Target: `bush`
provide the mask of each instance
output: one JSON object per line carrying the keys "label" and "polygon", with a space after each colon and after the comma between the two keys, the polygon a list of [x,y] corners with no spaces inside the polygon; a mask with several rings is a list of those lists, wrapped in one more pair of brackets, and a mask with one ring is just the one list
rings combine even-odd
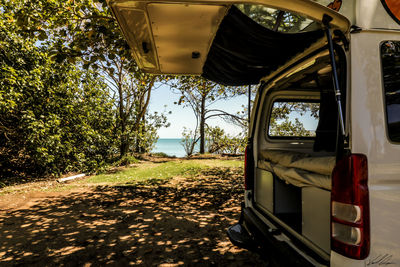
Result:
{"label": "bush", "polygon": [[127,166],[131,164],[137,163],[140,161],[133,156],[125,156],[121,158],[112,165],[117,166]]}
{"label": "bush", "polygon": [[206,130],[206,148],[209,153],[220,154],[224,153],[235,154],[243,154],[245,149],[247,138],[242,135],[232,136],[225,134],[224,130],[217,126],[215,127],[208,127]]}
{"label": "bush", "polygon": [[182,131],[182,136],[181,143],[186,153],[187,157],[190,157],[194,152],[196,144],[197,143],[199,139],[198,135],[198,131],[195,130],[195,131],[188,129],[185,127],[183,133]]}
{"label": "bush", "polygon": [[65,172],[76,171],[90,172],[102,167],[110,156],[114,141],[113,132],[113,104],[110,100],[105,90],[106,86],[95,73],[80,70],[76,66],[69,63],[58,63],[52,60],[43,47],[38,49],[34,43],[21,39],[9,32],[0,24],[0,91],[0,177],[30,174],[35,176],[50,174],[58,175]]}
{"label": "bush", "polygon": [[156,152],[151,154],[154,156],[161,157],[162,157],[172,158],[170,157],[175,158],[175,156],[171,156],[163,152]]}

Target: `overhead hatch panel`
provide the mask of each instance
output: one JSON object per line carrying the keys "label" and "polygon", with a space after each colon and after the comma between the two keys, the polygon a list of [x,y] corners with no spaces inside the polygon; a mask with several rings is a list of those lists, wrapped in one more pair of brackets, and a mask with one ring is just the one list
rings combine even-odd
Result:
{"label": "overhead hatch panel", "polygon": [[[144,11],[139,9],[135,9],[124,7],[120,7],[118,12],[120,25],[124,25],[123,29],[124,31],[125,37],[130,46],[134,51],[134,55],[137,63],[140,67],[146,71],[150,71],[158,69],[157,60],[157,56],[153,53],[148,53],[155,50],[151,47],[152,41],[152,33],[150,28],[147,22],[147,17]],[[131,18],[135,18],[134,20]]]}
{"label": "overhead hatch panel", "polygon": [[176,74],[201,74],[203,66],[207,56],[208,51],[221,20],[225,14],[227,7],[215,5],[185,5],[154,3],[150,3],[147,7],[156,49],[160,71],[161,73]]}
{"label": "overhead hatch panel", "polygon": [[[241,85],[258,83],[261,78],[275,70],[318,40],[323,38],[320,23],[324,14],[329,15],[332,19],[331,24],[333,28],[340,29],[346,34],[351,23],[342,15],[312,0],[256,0],[251,2],[231,0],[232,1],[218,0],[211,1],[205,0],[177,0],[172,2],[160,0],[149,1],[115,0],[109,0],[108,2],[134,54],[135,59],[138,64],[145,72],[159,74],[188,74],[201,75],[216,82],[228,85]],[[273,9],[265,14],[261,12],[257,21],[257,14],[247,14],[245,10],[258,5],[261,9],[265,7]],[[285,24],[290,23],[293,18],[301,21],[288,28]],[[236,6],[249,5],[239,10]],[[270,11],[273,19],[268,18]]]}

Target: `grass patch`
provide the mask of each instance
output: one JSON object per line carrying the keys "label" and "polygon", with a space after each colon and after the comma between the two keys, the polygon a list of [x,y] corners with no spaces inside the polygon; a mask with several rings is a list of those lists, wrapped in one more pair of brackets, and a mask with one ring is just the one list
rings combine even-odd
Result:
{"label": "grass patch", "polygon": [[115,173],[96,175],[80,181],[82,183],[100,183],[123,184],[129,184],[146,181],[153,182],[159,180],[167,180],[177,176],[181,176],[190,177],[196,175],[200,170],[212,167],[240,167],[244,164],[240,161],[228,160],[177,160],[175,161],[171,161],[160,163],[143,163],[136,166],[119,171]]}
{"label": "grass patch", "polygon": [[180,160],[171,160],[160,162],[141,162],[132,167],[128,167],[114,173],[104,174],[83,178],[65,183],[59,183],[55,181],[33,183],[11,186],[6,186],[0,189],[0,196],[11,194],[22,194],[30,192],[58,192],[71,190],[78,187],[85,186],[90,186],[94,184],[113,185],[125,185],[140,184],[144,183],[150,185],[154,185],[166,182],[170,179],[177,176],[193,177],[199,174],[204,170],[212,168],[236,168],[243,167],[243,162],[238,160],[203,159],[184,159]]}
{"label": "grass patch", "polygon": [[69,183],[64,184],[64,183],[53,182],[49,182],[47,183],[39,183],[35,184],[11,186],[4,188],[0,190],[0,196],[2,196],[10,194],[20,194],[36,192],[61,192],[71,190],[78,187],[78,185],[73,183],[69,184]]}

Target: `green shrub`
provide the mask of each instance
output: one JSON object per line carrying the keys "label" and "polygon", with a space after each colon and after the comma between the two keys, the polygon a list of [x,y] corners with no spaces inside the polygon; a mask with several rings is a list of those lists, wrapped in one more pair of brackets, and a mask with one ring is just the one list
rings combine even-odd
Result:
{"label": "green shrub", "polygon": [[110,156],[115,138],[113,128],[114,123],[113,106],[106,90],[107,86],[95,72],[83,71],[71,63],[56,63],[43,48],[37,48],[34,43],[20,38],[11,32],[0,23],[0,89],[0,177],[6,177],[18,175],[43,175],[50,174],[57,175],[71,171],[90,172],[101,167]]}
{"label": "green shrub", "polygon": [[176,158],[174,157],[176,156],[171,156],[163,152],[156,152],[151,154],[154,156],[159,157]]}
{"label": "green shrub", "polygon": [[132,164],[137,163],[140,161],[133,156],[125,155],[127,156],[125,156],[121,158],[112,165],[117,166],[126,166]]}
{"label": "green shrub", "polygon": [[231,136],[225,133],[224,130],[217,126],[215,127],[211,127],[207,128],[206,133],[206,148],[209,153],[219,154],[224,153],[236,154],[240,154],[244,153],[245,148],[247,139],[244,135]]}

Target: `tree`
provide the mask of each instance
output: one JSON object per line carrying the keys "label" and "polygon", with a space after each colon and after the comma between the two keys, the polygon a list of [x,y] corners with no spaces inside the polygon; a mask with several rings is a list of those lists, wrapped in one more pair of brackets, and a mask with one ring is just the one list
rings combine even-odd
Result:
{"label": "tree", "polygon": [[263,5],[245,4],[237,4],[236,6],[245,14],[258,23],[263,26],[269,29],[274,31],[287,32],[297,32],[301,30],[306,26],[312,23],[312,21],[306,21],[305,17],[297,14],[274,9],[267,7]]}
{"label": "tree", "polygon": [[184,148],[187,157],[190,157],[194,152],[195,146],[198,141],[199,137],[198,136],[198,131],[194,131],[189,129],[185,127],[182,133],[182,138],[181,143]]}
{"label": "tree", "polygon": [[0,28],[0,160],[1,170],[13,172],[42,173],[61,173],[67,171],[92,171],[99,168],[115,154],[115,148],[117,144],[121,155],[133,150],[148,151],[157,138],[156,130],[167,123],[164,114],[150,114],[147,109],[152,90],[157,78],[140,72],[131,56],[128,45],[122,36],[116,22],[104,1],[81,0],[67,1],[54,0],[10,1],[0,0],[1,7]]}
{"label": "tree", "polygon": [[[147,109],[150,101],[151,93],[157,78],[156,76],[146,75],[140,72],[136,66],[132,66],[132,59],[128,59],[115,54],[111,59],[107,57],[102,61],[92,63],[93,66],[98,66],[107,81],[109,88],[112,93],[112,98],[115,100],[117,112],[116,123],[116,131],[118,132],[119,140],[120,156],[123,157],[128,153],[132,145],[133,136],[137,137],[142,136],[137,132],[141,131],[145,132],[146,118]],[[136,146],[138,153],[142,146]],[[158,115],[154,113],[153,117]],[[161,124],[159,127],[166,124]]]}
{"label": "tree", "polygon": [[185,76],[178,79],[172,80],[171,87],[178,91],[180,95],[179,101],[175,102],[179,105],[184,105],[191,108],[196,118],[196,126],[193,132],[199,132],[200,150],[201,154],[205,153],[205,132],[207,125],[207,120],[214,117],[233,118],[233,119],[242,120],[241,117],[234,114],[231,114],[221,109],[212,108],[211,105],[215,104],[217,101],[245,93],[244,87],[228,87],[220,85],[200,77],[194,76]]}
{"label": "tree", "polygon": [[217,126],[215,127],[209,127],[206,132],[206,140],[207,148],[208,152],[213,153],[220,154],[224,153],[235,154],[239,154],[244,153],[245,148],[247,141],[247,137],[243,133],[236,136],[227,135],[224,130]]}
{"label": "tree", "polygon": [[[152,90],[159,77],[144,74],[138,68],[130,52],[129,47],[121,33],[117,23],[105,1],[85,0],[62,1],[58,0],[33,0],[28,2],[20,1],[4,2],[3,10],[19,25],[18,32],[21,37],[36,38],[50,49],[53,59],[60,63],[67,61],[71,63],[75,63],[84,69],[90,69],[102,74],[110,91],[110,96],[115,100],[116,116],[115,130],[119,140],[119,149],[121,158],[130,151],[134,137],[142,136],[136,131],[145,131],[145,125],[152,125],[146,121],[146,114]],[[162,124],[156,123],[158,128],[167,123]],[[135,147],[139,150],[148,150],[145,148]],[[147,142],[135,142],[143,145]],[[165,121],[161,117],[157,121]]]}
{"label": "tree", "polygon": [[[310,116],[316,119],[320,118],[319,117],[319,104],[310,102],[275,102],[273,107],[272,112],[270,117],[269,130],[268,134],[272,136],[313,136],[315,133],[305,129],[304,124],[297,118],[303,115],[308,112]],[[297,115],[297,117],[290,117],[289,115]]]}
{"label": "tree", "polygon": [[139,129],[134,134],[133,139],[133,143],[135,143],[134,152],[139,153],[147,153],[151,151],[154,147],[158,139],[157,132],[159,128],[164,127],[169,127],[171,124],[167,122],[167,118],[164,112],[160,114],[156,111],[153,113],[146,112],[144,118],[139,125]]}
{"label": "tree", "polygon": [[5,17],[0,22],[0,160],[2,175],[15,175],[19,173],[27,173],[39,175],[49,173],[57,174],[67,171],[92,171],[100,167],[110,155],[113,141],[112,125],[113,121],[112,101],[108,97],[105,85],[94,72],[83,72],[70,62],[58,63],[50,58],[45,47],[36,48],[36,40],[22,39],[14,31],[16,27]]}
{"label": "tree", "polygon": [[218,127],[211,127],[207,128],[206,135],[206,143],[207,151],[210,153],[218,153],[222,151],[226,145],[226,141],[225,134],[224,130],[217,126]]}

